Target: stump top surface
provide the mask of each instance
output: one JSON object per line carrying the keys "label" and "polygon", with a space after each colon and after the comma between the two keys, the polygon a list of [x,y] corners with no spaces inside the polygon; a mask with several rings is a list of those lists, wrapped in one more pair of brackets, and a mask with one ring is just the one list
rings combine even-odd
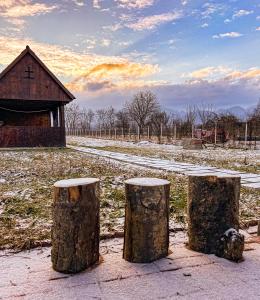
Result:
{"label": "stump top surface", "polygon": [[147,177],[148,178],[133,178],[125,181],[126,184],[140,186],[151,186],[149,187],[157,186],[161,186],[170,184],[171,183],[167,180],[155,178],[151,178]]}
{"label": "stump top surface", "polygon": [[92,184],[101,181],[97,178],[76,178],[74,179],[70,179],[57,181],[54,185],[54,187],[63,188],[67,188],[77,186]]}

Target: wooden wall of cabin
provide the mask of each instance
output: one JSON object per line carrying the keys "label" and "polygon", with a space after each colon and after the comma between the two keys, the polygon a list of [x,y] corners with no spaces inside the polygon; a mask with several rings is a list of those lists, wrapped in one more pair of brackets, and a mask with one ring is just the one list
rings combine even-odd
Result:
{"label": "wooden wall of cabin", "polygon": [[29,114],[19,112],[19,113],[12,112],[1,110],[0,111],[0,121],[4,121],[4,126],[21,126],[42,127],[51,127],[50,114],[48,111],[39,113]]}
{"label": "wooden wall of cabin", "polygon": [[62,101],[66,102],[71,100],[68,96],[62,89],[32,56],[28,53],[1,79],[0,86],[0,99],[21,99],[32,100],[55,101]]}

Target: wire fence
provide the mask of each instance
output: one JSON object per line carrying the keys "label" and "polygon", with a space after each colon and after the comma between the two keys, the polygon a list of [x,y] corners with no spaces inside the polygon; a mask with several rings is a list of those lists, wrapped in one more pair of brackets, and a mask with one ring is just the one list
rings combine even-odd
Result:
{"label": "wire fence", "polygon": [[204,129],[200,126],[193,126],[187,127],[175,125],[171,126],[163,126],[162,124],[156,128],[149,126],[143,128],[137,127],[126,127],[122,128],[118,127],[89,129],[85,128],[66,128],[66,136],[74,136],[101,139],[105,139],[136,142],[146,141],[164,144],[180,144],[182,139],[189,138],[199,139],[203,141],[204,144],[209,144],[221,146],[235,147],[240,148],[244,147],[249,148],[256,149],[260,141],[260,125],[253,128],[246,123],[240,123],[239,126],[229,126],[226,124],[215,124],[213,127]]}

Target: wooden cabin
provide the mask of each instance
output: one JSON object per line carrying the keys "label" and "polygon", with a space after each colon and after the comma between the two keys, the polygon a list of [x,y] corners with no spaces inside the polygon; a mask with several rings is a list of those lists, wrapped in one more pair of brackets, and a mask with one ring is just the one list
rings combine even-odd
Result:
{"label": "wooden cabin", "polygon": [[0,74],[0,147],[66,147],[65,132],[64,106],[70,102],[75,98],[37,56],[28,45],[25,50]]}

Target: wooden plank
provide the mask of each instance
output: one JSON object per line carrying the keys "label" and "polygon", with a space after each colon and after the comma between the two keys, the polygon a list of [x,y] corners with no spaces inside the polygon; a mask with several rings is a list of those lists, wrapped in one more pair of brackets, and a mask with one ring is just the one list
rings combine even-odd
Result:
{"label": "wooden plank", "polygon": [[17,147],[65,147],[65,127],[47,128],[41,127],[24,127],[6,127],[0,128],[0,148]]}

